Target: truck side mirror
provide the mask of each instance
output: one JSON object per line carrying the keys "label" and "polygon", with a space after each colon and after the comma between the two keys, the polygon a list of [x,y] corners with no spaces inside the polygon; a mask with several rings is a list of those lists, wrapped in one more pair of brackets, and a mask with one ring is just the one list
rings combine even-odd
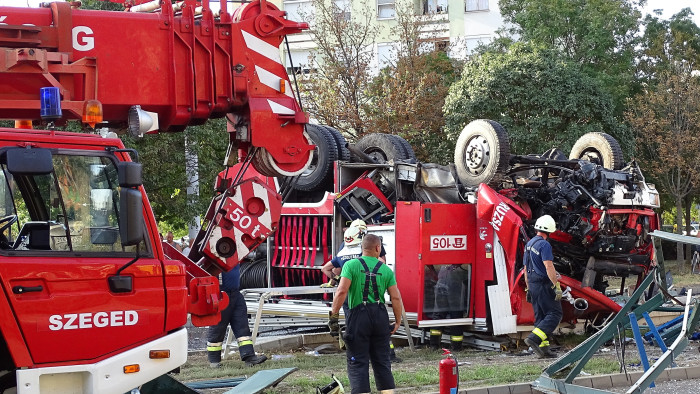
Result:
{"label": "truck side mirror", "polygon": [[118,174],[118,181],[120,186],[123,187],[133,188],[138,187],[142,185],[142,164],[133,162],[120,162],[117,164]]}
{"label": "truck side mirror", "polygon": [[14,175],[46,175],[53,173],[53,167],[52,154],[50,150],[42,148],[11,148],[6,151],[6,159],[8,171]]}
{"label": "truck side mirror", "polygon": [[141,192],[136,189],[122,188],[120,192],[120,235],[122,246],[128,246],[137,245],[143,240],[144,234],[143,211],[143,202]]}

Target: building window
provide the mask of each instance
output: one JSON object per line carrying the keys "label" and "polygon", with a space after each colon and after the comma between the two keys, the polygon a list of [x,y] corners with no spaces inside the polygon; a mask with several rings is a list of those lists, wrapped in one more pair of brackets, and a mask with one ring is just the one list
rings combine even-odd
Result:
{"label": "building window", "polygon": [[284,10],[287,14],[287,19],[292,21],[301,22],[309,22],[312,12],[313,8],[312,7],[311,1],[305,0],[307,1],[285,1],[283,5]]}
{"label": "building window", "polygon": [[448,12],[448,0],[423,0],[423,15],[436,14],[444,14]]}
{"label": "building window", "polygon": [[377,0],[378,19],[390,19],[395,17],[395,0]]}
{"label": "building window", "polygon": [[476,11],[480,11],[489,10],[489,1],[487,0],[466,0],[465,5],[465,11],[467,12]]}
{"label": "building window", "polygon": [[351,21],[351,10],[349,0],[335,0],[334,3],[336,10],[336,15],[342,20],[347,21]]}
{"label": "building window", "polygon": [[378,69],[380,70],[396,62],[396,52],[394,44],[388,43],[390,44],[377,44],[377,61]]}
{"label": "building window", "polygon": [[290,74],[309,73],[312,68],[312,56],[310,51],[306,50],[307,51],[301,50],[303,51],[291,51],[291,62],[289,54],[285,50],[285,64],[287,64],[287,72]]}

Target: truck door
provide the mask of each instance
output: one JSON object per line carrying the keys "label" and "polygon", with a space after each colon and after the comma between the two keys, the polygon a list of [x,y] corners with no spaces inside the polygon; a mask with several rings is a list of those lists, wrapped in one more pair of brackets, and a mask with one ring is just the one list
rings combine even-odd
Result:
{"label": "truck door", "polygon": [[141,343],[163,334],[165,303],[162,263],[155,258],[146,238],[140,245],[139,260],[121,273],[133,277],[132,291],[117,294],[109,291],[108,278],[136,256],[136,246],[122,247],[119,233],[119,193],[116,158],[103,150],[87,155],[86,151],[52,150],[53,169],[48,173],[12,173],[8,170],[7,155],[0,150],[0,276],[3,293],[8,299],[35,364],[84,360],[98,360],[115,351]]}

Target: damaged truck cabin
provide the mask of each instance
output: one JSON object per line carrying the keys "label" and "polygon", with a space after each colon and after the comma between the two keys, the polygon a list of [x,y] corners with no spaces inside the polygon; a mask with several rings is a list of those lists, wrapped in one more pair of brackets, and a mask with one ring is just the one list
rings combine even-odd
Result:
{"label": "damaged truck cabin", "polygon": [[[319,153],[283,206],[280,229],[268,243],[268,256],[243,264],[243,281],[256,282],[254,275],[267,260],[269,277],[258,280],[258,286],[297,286],[323,283],[326,279],[318,270],[341,246],[343,225],[357,218],[368,222],[368,231],[382,236],[387,253],[387,263],[394,269],[409,318],[421,328],[463,326],[466,331],[488,332],[495,335],[516,333],[519,325],[533,325],[533,307],[525,301],[522,255],[524,244],[535,235],[534,222],[540,215],[549,214],[557,221],[557,231],[551,235],[555,267],[562,276],[564,323],[586,322],[593,329],[621,308],[610,296],[621,294],[625,286],[641,281],[651,268],[654,253],[649,233],[659,227],[654,208],[659,207],[659,196],[653,185],[647,184],[637,163],[624,163],[618,142],[605,133],[590,133],[581,137],[568,156],[553,148],[541,155],[511,155],[506,131],[496,122],[478,119],[465,127],[457,143],[453,168],[417,162],[410,146],[400,137],[382,134],[368,134],[347,150],[345,140],[336,142],[337,130],[324,126],[307,125],[318,152],[332,151],[331,155]],[[622,287],[609,289],[606,277],[622,277]],[[336,160],[344,155],[350,160]]]}

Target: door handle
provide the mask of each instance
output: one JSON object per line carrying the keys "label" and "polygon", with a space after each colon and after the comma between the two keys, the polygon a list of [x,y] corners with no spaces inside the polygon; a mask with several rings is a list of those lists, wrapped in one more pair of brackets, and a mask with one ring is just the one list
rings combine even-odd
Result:
{"label": "door handle", "polygon": [[43,286],[41,285],[37,285],[39,286],[28,286],[30,287],[24,286],[13,286],[12,290],[14,294],[21,294],[29,292],[39,292],[43,291]]}

